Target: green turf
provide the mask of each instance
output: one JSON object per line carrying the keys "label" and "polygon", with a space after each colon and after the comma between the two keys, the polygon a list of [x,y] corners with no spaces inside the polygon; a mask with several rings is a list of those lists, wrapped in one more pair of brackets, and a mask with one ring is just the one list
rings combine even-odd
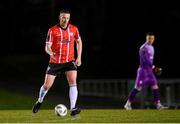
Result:
{"label": "green turf", "polygon": [[18,123],[57,123],[61,122],[66,123],[76,123],[80,122],[87,123],[96,123],[100,122],[105,123],[132,123],[130,122],[137,123],[175,123],[180,122],[180,110],[134,110],[128,111],[120,109],[83,109],[81,113],[80,117],[74,120],[74,119],[70,117],[69,112],[67,116],[63,117],[56,116],[54,113],[54,110],[40,110],[37,114],[33,114],[30,110],[1,110],[0,113],[0,122],[5,123],[11,123],[9,122]]}
{"label": "green turf", "polygon": [[[136,110],[128,111],[120,109],[86,109],[82,110],[81,114],[79,118],[74,120],[74,119],[70,117],[69,112],[68,115],[64,117],[60,117],[55,115],[53,110],[54,104],[47,101],[45,102],[40,110],[37,114],[33,114],[31,109],[35,101],[35,98],[12,92],[2,91],[0,91],[0,123],[31,123],[29,122],[36,123],[57,123],[61,122],[66,123],[76,123],[80,122],[87,123],[99,123],[97,122],[106,123],[137,123],[180,123],[180,110],[149,110]],[[51,107],[51,110],[47,109]]]}
{"label": "green turf", "polygon": [[[37,99],[29,96],[28,96],[12,92],[8,91],[2,91],[1,89],[0,94],[0,110],[8,110],[19,109],[17,110],[22,109],[31,109],[36,100]],[[44,103],[42,107],[45,109],[48,109],[54,107],[54,104],[49,102],[50,101],[48,101]]]}

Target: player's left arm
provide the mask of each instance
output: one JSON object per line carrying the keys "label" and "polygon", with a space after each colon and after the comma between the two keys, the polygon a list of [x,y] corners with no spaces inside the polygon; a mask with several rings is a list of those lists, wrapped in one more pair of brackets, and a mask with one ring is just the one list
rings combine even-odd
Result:
{"label": "player's left arm", "polygon": [[76,63],[78,67],[79,65],[80,67],[81,63],[82,49],[82,41],[80,37],[76,40],[75,39],[76,43],[77,50],[77,54]]}

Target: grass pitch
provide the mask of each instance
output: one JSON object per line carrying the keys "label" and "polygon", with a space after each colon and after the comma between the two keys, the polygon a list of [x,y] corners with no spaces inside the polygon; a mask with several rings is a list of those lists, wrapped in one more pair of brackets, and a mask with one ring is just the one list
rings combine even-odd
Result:
{"label": "grass pitch", "polygon": [[70,116],[69,112],[67,116],[63,117],[56,116],[53,109],[55,104],[46,101],[41,108],[38,113],[34,114],[33,114],[31,109],[35,101],[32,97],[26,96],[19,94],[14,93],[5,91],[0,91],[0,123],[180,123],[180,110],[157,110],[153,109],[145,110],[136,110],[136,109],[129,111],[122,109],[82,109],[82,111],[79,117],[75,119]]}
{"label": "grass pitch", "polygon": [[133,110],[129,111],[120,109],[84,109],[78,118],[72,118],[68,112],[68,116],[62,117],[57,116],[54,114],[54,110],[40,110],[37,114],[33,114],[31,110],[0,110],[0,122],[3,123],[179,123],[180,121],[180,110]]}

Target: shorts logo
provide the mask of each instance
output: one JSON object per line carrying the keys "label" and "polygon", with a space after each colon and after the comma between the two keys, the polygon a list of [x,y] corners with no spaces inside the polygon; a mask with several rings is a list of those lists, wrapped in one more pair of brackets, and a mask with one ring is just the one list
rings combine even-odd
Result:
{"label": "shorts logo", "polygon": [[142,80],[138,83],[141,84],[143,83]]}
{"label": "shorts logo", "polygon": [[47,69],[48,72],[50,70],[50,66],[48,66]]}
{"label": "shorts logo", "polygon": [[72,62],[75,68],[77,68],[77,65],[74,61]]}

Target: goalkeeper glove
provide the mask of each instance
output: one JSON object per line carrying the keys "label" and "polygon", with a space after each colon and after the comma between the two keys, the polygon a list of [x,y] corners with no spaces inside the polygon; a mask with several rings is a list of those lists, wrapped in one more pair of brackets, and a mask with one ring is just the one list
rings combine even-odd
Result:
{"label": "goalkeeper glove", "polygon": [[157,74],[155,75],[160,76],[162,73],[162,68],[154,66],[152,67],[154,74]]}

